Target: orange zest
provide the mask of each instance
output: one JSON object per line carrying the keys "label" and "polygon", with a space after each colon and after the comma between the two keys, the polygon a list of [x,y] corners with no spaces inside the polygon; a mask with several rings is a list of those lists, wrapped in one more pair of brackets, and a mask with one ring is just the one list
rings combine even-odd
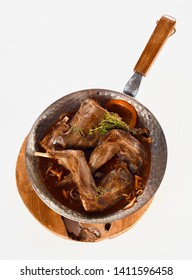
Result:
{"label": "orange zest", "polygon": [[112,99],[106,103],[105,106],[106,109],[111,112],[117,113],[122,119],[122,120],[132,128],[134,128],[136,124],[137,120],[137,113],[135,109],[132,105],[127,102],[123,100],[117,99]]}

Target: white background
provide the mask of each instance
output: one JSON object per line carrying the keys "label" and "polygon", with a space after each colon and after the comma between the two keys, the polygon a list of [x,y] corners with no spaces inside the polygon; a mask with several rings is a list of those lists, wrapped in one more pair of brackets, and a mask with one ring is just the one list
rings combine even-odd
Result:
{"label": "white background", "polygon": [[[167,259],[192,259],[192,209],[191,205],[192,191],[192,155],[191,142],[192,130],[191,126],[192,112],[191,99],[192,65],[191,52],[192,48],[191,33],[191,1],[187,0],[154,1],[150,0],[140,1],[110,0],[73,0],[67,1],[19,0],[15,1],[7,0],[0,0],[0,113],[1,129],[0,184],[1,188],[0,197],[0,259],[8,260],[13,259],[63,259],[68,260],[77,259],[122,259],[126,260],[133,259]],[[177,18],[177,33],[169,39],[148,74],[143,80],[138,94],[137,99],[153,112],[160,123],[166,136],[168,147],[168,163],[165,176],[152,204],[144,216],[132,229],[118,237],[97,243],[78,243],[60,238],[51,233],[35,220],[24,205],[17,191],[15,176],[16,161],[21,146],[34,121],[45,108],[60,97],[74,91],[89,88],[103,88],[122,91],[127,81],[132,75],[134,67],[158,20],[164,13]]]}

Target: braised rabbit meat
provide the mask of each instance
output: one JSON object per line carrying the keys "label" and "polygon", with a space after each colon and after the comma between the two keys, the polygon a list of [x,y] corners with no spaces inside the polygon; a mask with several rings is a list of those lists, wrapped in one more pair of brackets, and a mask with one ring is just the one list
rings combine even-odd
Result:
{"label": "braised rabbit meat", "polygon": [[[61,149],[87,149],[96,146],[99,140],[99,134],[94,134],[89,133],[90,130],[98,125],[104,117],[107,111],[105,109],[98,105],[98,103],[91,99],[87,99],[80,107],[68,125],[67,125],[65,121],[67,117],[64,118],[64,121],[60,121],[60,125],[56,125],[56,127],[53,127],[51,131],[45,136],[41,142],[41,146],[46,149],[56,149],[60,146]],[[62,123],[64,123],[62,131]]]}
{"label": "braised rabbit meat", "polygon": [[[134,204],[138,195],[142,194],[144,190],[150,166],[150,133],[149,131],[145,137],[141,137],[141,131],[146,128],[138,127],[130,128],[128,123],[126,123],[122,120],[120,115],[114,112],[110,112],[100,105],[97,101],[90,99],[86,99],[75,113],[71,116],[64,114],[42,139],[39,146],[44,150],[34,154],[39,157],[41,173],[46,186],[53,195],[62,203],[72,209],[92,213],[101,213],[115,209],[127,207]],[[149,141],[144,141],[147,137]]]}

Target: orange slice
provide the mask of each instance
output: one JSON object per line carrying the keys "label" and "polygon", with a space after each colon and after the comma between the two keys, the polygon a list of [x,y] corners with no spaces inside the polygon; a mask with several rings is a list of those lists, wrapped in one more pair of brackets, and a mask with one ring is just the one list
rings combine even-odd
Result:
{"label": "orange slice", "polygon": [[121,117],[124,122],[128,124],[131,128],[134,128],[136,124],[137,120],[137,113],[135,109],[132,105],[127,102],[123,100],[117,99],[113,99],[109,101],[105,104],[105,107],[108,111],[116,113]]}

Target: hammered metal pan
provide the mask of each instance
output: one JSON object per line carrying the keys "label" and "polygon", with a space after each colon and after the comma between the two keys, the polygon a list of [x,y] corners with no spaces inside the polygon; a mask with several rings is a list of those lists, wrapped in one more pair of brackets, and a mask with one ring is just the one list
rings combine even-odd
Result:
{"label": "hammered metal pan", "polygon": [[[89,89],[83,90],[69,94],[61,98],[48,107],[38,118],[35,122],[28,136],[28,139],[26,147],[26,165],[29,179],[32,186],[35,191],[40,198],[46,205],[59,214],[64,217],[74,221],[86,223],[106,223],[115,221],[126,217],[136,212],[148,202],[153,197],[160,185],[165,172],[167,161],[167,146],[165,137],[162,129],[158,121],[151,111],[134,98],[138,90],[142,76],[145,76],[150,67],[157,55],[159,51],[169,36],[174,32],[175,20],[174,18],[167,16],[163,16],[157,23],[157,25],[144,50],[139,60],[134,69],[135,73],[134,75],[126,85],[123,93],[117,92],[112,90],[100,89]],[[49,128],[59,119],[60,115],[64,112],[68,113],[77,110],[82,102],[88,98],[92,98],[98,101],[101,105],[111,99],[120,99],[125,100],[134,106],[138,114],[139,123],[150,130],[150,135],[153,139],[151,146],[151,163],[150,172],[144,192],[138,198],[136,203],[130,208],[123,210],[118,210],[116,213],[91,215],[88,213],[83,214],[70,209],[58,202],[48,191],[42,181],[39,169],[39,158],[34,156],[34,152],[38,150],[38,143],[44,136]]]}

